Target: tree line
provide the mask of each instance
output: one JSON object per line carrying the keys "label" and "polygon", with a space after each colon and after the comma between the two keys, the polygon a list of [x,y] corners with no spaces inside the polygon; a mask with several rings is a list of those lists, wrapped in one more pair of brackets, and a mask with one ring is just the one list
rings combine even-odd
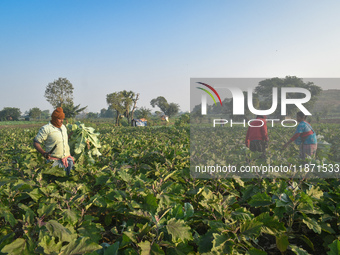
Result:
{"label": "tree line", "polygon": [[[100,111],[100,117],[107,118],[115,118],[116,125],[120,125],[120,121],[124,116],[130,124],[134,117],[135,111],[139,118],[147,118],[151,115],[151,110],[144,107],[138,108],[137,104],[140,94],[132,91],[123,90],[123,91],[114,92],[106,95],[106,101],[109,107]],[[73,94],[74,88],[71,82],[65,78],[60,78],[55,80],[47,85],[44,96],[54,109],[58,107],[62,107],[67,119],[74,117],[85,110],[87,106],[81,108],[80,104],[75,105],[73,99]],[[175,103],[168,103],[164,97],[160,96],[151,100],[150,104],[154,109],[156,106],[162,111],[156,111],[156,115],[166,115],[170,117],[176,115],[179,111],[179,105]],[[21,115],[21,112],[19,108],[5,107],[0,113],[0,120],[18,120]],[[31,109],[30,109],[27,115],[33,118],[45,118],[47,113],[49,119],[49,111],[42,111],[36,107]],[[89,113],[87,117],[98,117],[98,113]]]}

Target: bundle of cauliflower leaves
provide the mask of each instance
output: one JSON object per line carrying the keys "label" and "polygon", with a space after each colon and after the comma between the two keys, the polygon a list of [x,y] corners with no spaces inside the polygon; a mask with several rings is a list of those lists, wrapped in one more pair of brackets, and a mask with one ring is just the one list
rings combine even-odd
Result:
{"label": "bundle of cauliflower leaves", "polygon": [[72,154],[75,158],[78,163],[82,163],[94,164],[95,162],[93,156],[97,157],[101,156],[99,149],[101,147],[100,142],[98,138],[99,134],[94,132],[95,129],[91,127],[86,127],[82,122],[77,122],[74,124],[68,124],[68,128],[71,136],[70,137],[69,143]]}

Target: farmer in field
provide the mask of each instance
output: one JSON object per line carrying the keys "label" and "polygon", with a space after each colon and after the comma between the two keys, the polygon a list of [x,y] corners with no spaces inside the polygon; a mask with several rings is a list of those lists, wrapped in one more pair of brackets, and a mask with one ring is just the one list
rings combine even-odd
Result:
{"label": "farmer in field", "polygon": [[297,120],[299,123],[296,130],[294,135],[288,142],[284,144],[283,149],[285,149],[291,142],[295,141],[296,145],[300,145],[300,158],[304,159],[308,155],[312,157],[314,157],[316,153],[317,147],[317,141],[316,134],[311,126],[307,121],[306,123],[306,117],[304,113],[302,112],[298,112],[297,115]]}
{"label": "farmer in field", "polygon": [[[48,161],[55,161],[51,167],[58,166],[65,169],[67,175],[69,175],[74,163],[74,159],[70,154],[70,147],[69,149],[67,130],[63,123],[65,116],[62,108],[58,107],[52,114],[52,119],[49,124],[44,125],[39,131],[33,141],[33,144],[37,151],[43,155]],[[45,146],[45,150],[40,146],[43,142]]]}
{"label": "farmer in field", "polygon": [[252,120],[249,124],[249,126],[247,132],[245,143],[247,147],[249,147],[250,150],[256,152],[254,151],[262,152],[262,154],[261,158],[265,158],[265,152],[266,148],[268,145],[268,139],[269,141],[267,129],[266,117],[265,117],[261,115],[257,115],[255,120]]}

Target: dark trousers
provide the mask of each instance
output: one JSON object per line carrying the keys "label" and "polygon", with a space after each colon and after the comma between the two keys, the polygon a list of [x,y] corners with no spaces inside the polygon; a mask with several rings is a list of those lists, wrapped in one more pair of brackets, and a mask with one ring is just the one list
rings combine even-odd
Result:
{"label": "dark trousers", "polygon": [[252,140],[254,141],[250,141],[249,149],[254,152],[262,152],[262,154],[261,158],[265,158],[266,157],[265,152],[266,152],[267,142],[262,140]]}

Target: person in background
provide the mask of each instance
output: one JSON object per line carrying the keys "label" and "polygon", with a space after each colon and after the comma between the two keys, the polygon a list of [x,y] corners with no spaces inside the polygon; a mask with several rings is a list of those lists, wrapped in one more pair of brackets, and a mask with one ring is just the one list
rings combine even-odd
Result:
{"label": "person in background", "polygon": [[[69,175],[72,168],[74,164],[74,158],[70,154],[70,148],[68,142],[67,128],[62,124],[65,117],[62,107],[59,107],[53,111],[52,115],[52,119],[49,124],[47,124],[40,128],[38,133],[33,140],[33,144],[36,150],[40,153],[49,161],[54,161],[52,167],[57,166],[65,169],[67,175]],[[44,143],[45,150],[40,146]]]}
{"label": "person in background", "polygon": [[247,147],[249,147],[250,150],[256,152],[254,151],[262,152],[262,154],[261,158],[265,158],[265,155],[266,147],[268,147],[268,142],[269,138],[268,136],[266,119],[265,117],[261,115],[257,115],[255,120],[252,120],[249,124],[249,125],[246,136],[245,143]]}
{"label": "person in background", "polygon": [[313,157],[315,156],[317,148],[317,141],[316,134],[312,127],[311,126],[306,120],[306,115],[302,112],[301,111],[297,113],[297,120],[299,123],[296,130],[294,135],[293,136],[288,142],[284,144],[283,149],[286,149],[288,145],[294,141],[297,145],[300,145],[300,158],[305,159],[307,155]]}

